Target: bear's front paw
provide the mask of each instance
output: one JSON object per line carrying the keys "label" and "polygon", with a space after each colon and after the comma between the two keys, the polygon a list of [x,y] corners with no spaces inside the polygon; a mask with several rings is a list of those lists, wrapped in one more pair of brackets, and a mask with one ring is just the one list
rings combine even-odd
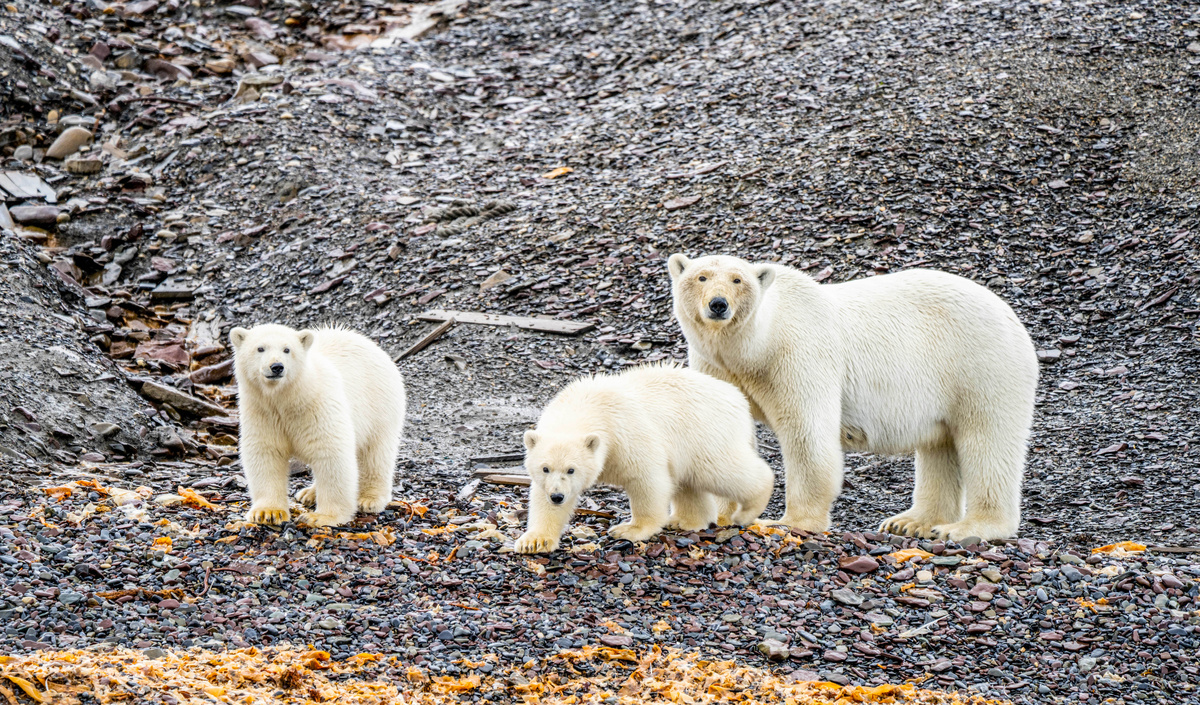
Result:
{"label": "bear's front paw", "polygon": [[290,520],[290,511],[286,508],[281,509],[264,507],[252,507],[248,512],[246,516],[246,521],[250,523],[272,525],[276,525],[281,524]]}
{"label": "bear's front paw", "polygon": [[552,552],[558,548],[560,541],[558,537],[547,535],[540,535],[530,532],[526,532],[515,541],[514,546],[514,552],[525,554],[538,553],[547,553]]}
{"label": "bear's front paw", "polygon": [[300,523],[313,527],[324,527],[337,526],[348,522],[350,519],[343,519],[335,515],[316,512],[307,512],[300,515],[297,520]]}
{"label": "bear's front paw", "polygon": [[918,514],[914,514],[909,511],[890,517],[880,524],[880,531],[897,535],[915,537],[931,537],[934,524],[939,522]]}
{"label": "bear's front paw", "polygon": [[310,486],[300,490],[295,493],[295,498],[302,504],[308,507],[315,507],[317,502],[316,497],[316,491],[315,486]]}
{"label": "bear's front paw", "polygon": [[627,540],[635,542],[640,541],[644,541],[652,537],[661,531],[661,527],[648,527],[635,524],[631,522],[626,522],[610,527],[608,531],[609,535],[615,538]]}
{"label": "bear's front paw", "polygon": [[976,543],[975,539],[986,541],[991,541],[1010,538],[1017,533],[1015,528],[1010,529],[1001,522],[993,522],[965,520],[961,522],[933,526],[927,534],[933,538],[963,543],[967,539],[973,539],[968,543]]}
{"label": "bear's front paw", "polygon": [[674,515],[666,523],[666,528],[685,531],[700,531],[708,529],[711,523],[708,519],[701,517],[684,516]]}
{"label": "bear's front paw", "polygon": [[361,512],[374,514],[382,512],[387,508],[391,501],[389,496],[381,497],[360,497],[358,501],[358,508]]}

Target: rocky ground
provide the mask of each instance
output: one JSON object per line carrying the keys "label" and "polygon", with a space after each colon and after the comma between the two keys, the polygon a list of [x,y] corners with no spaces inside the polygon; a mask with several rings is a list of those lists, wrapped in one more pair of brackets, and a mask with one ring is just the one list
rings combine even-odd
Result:
{"label": "rocky ground", "polygon": [[[927,677],[924,685],[1020,701],[1195,700],[1200,526],[1197,251],[1200,234],[1200,14],[1192,3],[1002,3],[614,2],[271,3],[147,2],[14,3],[0,7],[0,227],[0,442],[4,648],[25,651],[112,643],[141,649],[309,642],[340,657],[372,649],[402,654],[434,673],[505,668],[571,647],[668,645],[760,664],[783,676],[868,684]],[[665,256],[725,252],[786,263],[833,282],[924,265],[975,278],[1011,302],[1034,336],[1043,364],[1019,543],[971,548],[899,540],[868,531],[908,502],[912,460],[852,455],[831,535],[707,532],[629,546],[607,540],[604,527],[628,508],[619,492],[595,491],[562,553],[531,561],[502,552],[522,526],[523,488],[487,484],[461,494],[480,458],[519,451],[519,434],[557,387],[576,374],[686,355],[670,313]],[[411,400],[394,510],[332,536],[244,527],[227,330],[235,325],[337,321],[365,331],[396,355],[434,328],[416,316],[434,307],[595,323],[579,337],[461,324],[401,363]],[[762,431],[763,454],[781,470],[775,439]],[[1091,552],[1126,539],[1149,548]]]}

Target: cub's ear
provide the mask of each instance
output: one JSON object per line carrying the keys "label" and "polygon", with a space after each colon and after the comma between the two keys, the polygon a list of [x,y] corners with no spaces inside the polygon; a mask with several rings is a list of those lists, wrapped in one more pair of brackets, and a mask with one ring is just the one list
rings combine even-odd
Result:
{"label": "cub's ear", "polygon": [[235,327],[229,332],[230,340],[235,350],[243,344],[249,332],[247,329],[240,327]]}
{"label": "cub's ear", "polygon": [[598,434],[593,433],[587,435],[584,440],[585,446],[588,450],[594,452],[598,451],[602,443],[602,437]]}
{"label": "cub's ear", "polygon": [[691,261],[684,255],[679,252],[670,256],[668,260],[668,266],[669,272],[673,280],[678,278],[685,270]]}
{"label": "cub's ear", "polygon": [[755,269],[755,274],[759,281],[761,289],[766,290],[772,283],[776,276],[776,269],[774,265],[760,265]]}
{"label": "cub's ear", "polygon": [[522,439],[527,450],[532,450],[538,441],[539,439],[539,434],[533,430],[526,430]]}
{"label": "cub's ear", "polygon": [[299,331],[298,336],[301,344],[304,350],[309,350],[315,341],[315,332],[308,329]]}

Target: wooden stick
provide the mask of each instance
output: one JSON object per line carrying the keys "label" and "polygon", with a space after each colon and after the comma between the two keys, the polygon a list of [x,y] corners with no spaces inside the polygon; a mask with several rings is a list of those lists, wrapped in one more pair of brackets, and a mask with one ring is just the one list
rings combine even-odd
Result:
{"label": "wooden stick", "polygon": [[529,486],[531,481],[528,475],[498,474],[489,475],[482,477],[483,481],[493,484],[516,486]]}
{"label": "wooden stick", "polygon": [[395,363],[422,350],[444,334],[457,323],[455,318],[451,317],[439,325],[424,337],[394,358]]}
{"label": "wooden stick", "polygon": [[475,469],[472,474],[472,477],[486,477],[494,475],[511,475],[528,476],[527,470],[522,466],[512,466],[510,467],[486,468]]}
{"label": "wooden stick", "polygon": [[494,455],[473,457],[469,459],[471,463],[476,464],[480,463],[487,464],[498,462],[507,462],[520,461],[524,459],[525,455],[523,451],[519,452],[503,453]]}

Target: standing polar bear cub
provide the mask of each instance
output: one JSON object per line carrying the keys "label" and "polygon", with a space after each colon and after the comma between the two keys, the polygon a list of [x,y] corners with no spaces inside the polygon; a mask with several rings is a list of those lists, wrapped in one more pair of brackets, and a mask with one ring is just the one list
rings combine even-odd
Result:
{"label": "standing polar bear cub", "polygon": [[677,253],[668,259],[675,313],[689,345],[689,363],[696,369],[735,384],[749,397],[755,416],[772,427],[779,439],[786,471],[786,511],[780,522],[809,531],[827,530],[831,505],[841,490],[843,449],[895,454],[916,451],[916,476],[912,508],[883,522],[882,531],[957,539],[975,536],[988,541],[1015,535],[1020,522],[1020,489],[1039,366],[1031,339],[1011,308],[987,289],[959,276],[928,270],[912,270],[838,284],[820,285],[801,272],[781,265],[751,263],[735,257],[711,256],[691,260]]}
{"label": "standing polar bear cub", "polygon": [[649,365],[616,375],[579,378],[563,389],[544,410],[535,429],[525,432],[526,465],[531,475],[528,529],[515,543],[515,550],[524,554],[555,551],[581,492],[600,482],[624,487],[630,499],[632,520],[609,528],[610,535],[641,542],[669,526],[689,530],[705,529],[723,509],[734,524],[751,525],[765,508],[773,488],[773,472],[757,453],[752,419],[747,399],[734,386],[683,367]]}
{"label": "standing polar bear cub", "polygon": [[240,452],[251,499],[249,522],[275,524],[289,520],[288,499],[289,459],[295,458],[312,466],[313,485],[296,493],[297,500],[316,510],[300,515],[299,520],[313,526],[330,526],[348,523],[358,510],[377,514],[391,501],[392,484],[405,413],[405,390],[401,374],[384,351],[365,336],[346,330],[329,328],[297,331],[283,325],[263,325],[250,329],[234,328],[229,335],[234,348],[240,412]]}

